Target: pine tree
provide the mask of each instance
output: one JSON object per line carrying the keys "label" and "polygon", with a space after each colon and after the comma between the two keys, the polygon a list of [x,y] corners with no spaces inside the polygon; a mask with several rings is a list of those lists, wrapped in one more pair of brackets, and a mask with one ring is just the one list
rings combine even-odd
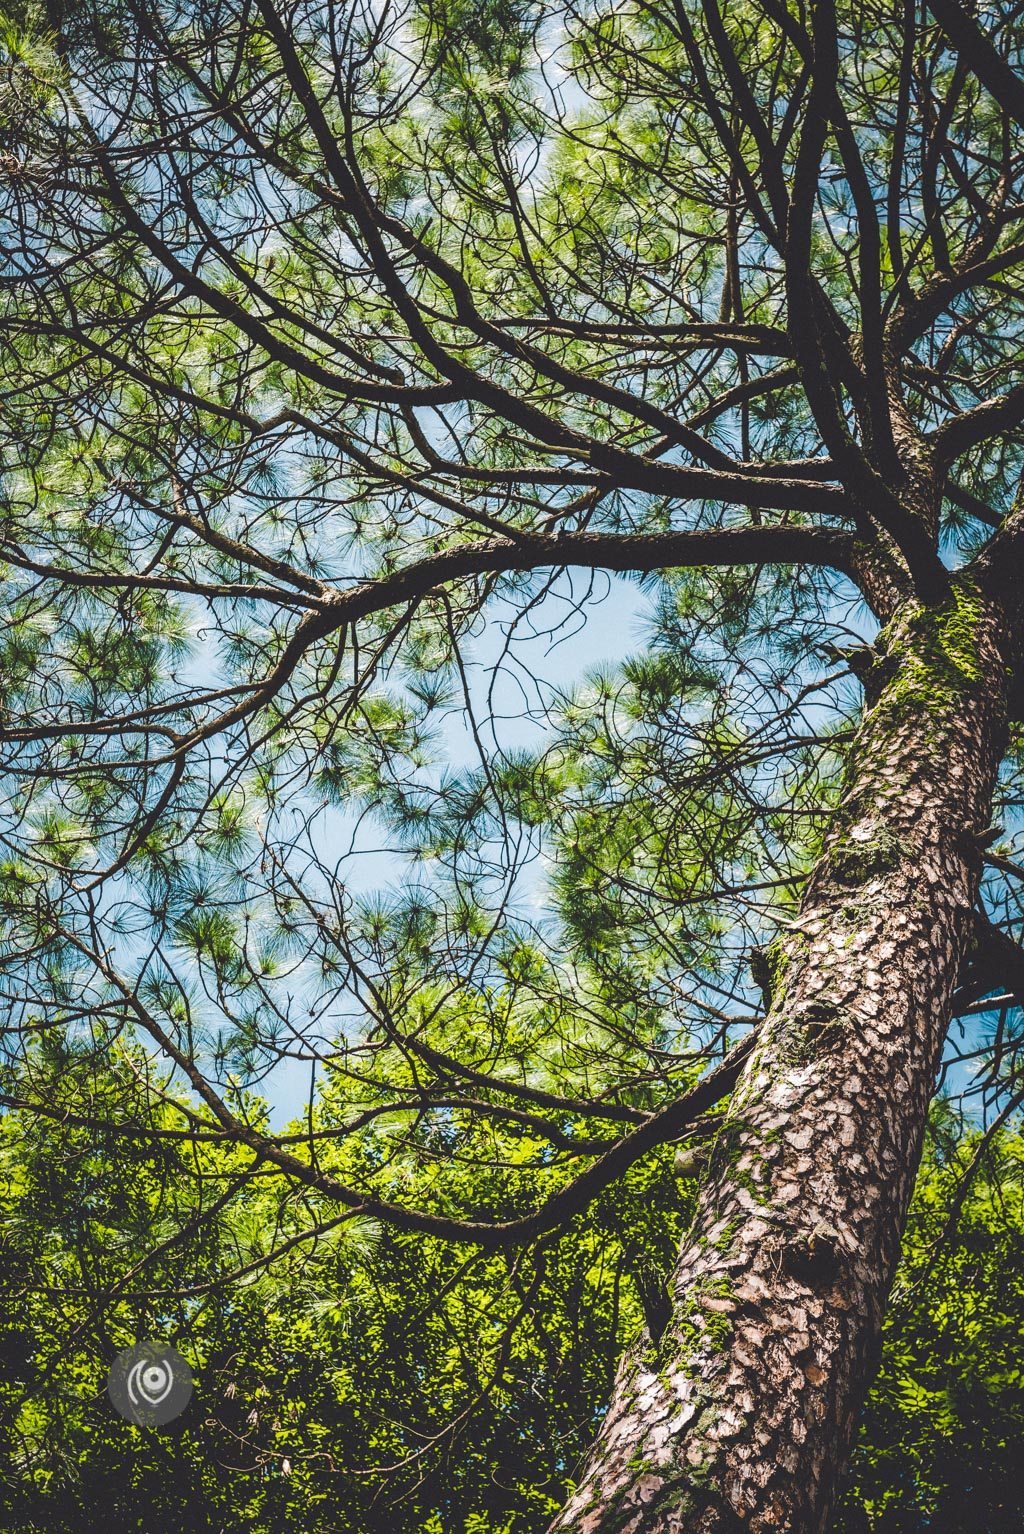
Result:
{"label": "pine tree", "polygon": [[[91,3],[9,16],[0,108],[5,602],[3,973],[17,1112],[107,1122],[88,1107],[91,1072],[143,1041],[124,1113],[145,1134],[172,1081],[183,1132],[234,1147],[240,1184],[270,1175],[319,1222],[365,1220],[480,1251],[534,1251],[618,1188],[627,1224],[632,1170],[673,1157],[688,1219],[673,1257],[626,1243],[646,1330],[623,1356],[605,1420],[553,1531],[589,1534],[825,1529],[872,1371],[926,1124],[953,1017],[996,1018],[981,1045],[992,1101],[1006,1114],[1022,974],[1015,927],[1024,611],[1020,294],[1024,101],[1021,22],[1012,7],[797,4],[531,4],[519,1]],[[594,572],[637,575],[653,606],[647,645],[566,698],[525,699],[516,739],[501,734],[509,651],[551,600],[584,610]],[[306,1125],[276,1133],[251,1088],[289,1057],[313,1076]],[[408,863],[404,889],[386,898],[360,893],[357,870],[371,824]],[[463,1158],[504,1169],[482,1208],[457,1173]],[[411,1164],[437,1166],[437,1197],[408,1198]],[[348,1171],[347,1142],[374,1144]]]}

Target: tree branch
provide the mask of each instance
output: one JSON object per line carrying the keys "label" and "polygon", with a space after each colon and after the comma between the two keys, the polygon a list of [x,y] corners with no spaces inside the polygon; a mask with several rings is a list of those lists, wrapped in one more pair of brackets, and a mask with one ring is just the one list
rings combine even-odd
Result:
{"label": "tree branch", "polygon": [[1024,127],[1024,82],[999,53],[989,37],[969,11],[956,0],[928,0],[928,5],[943,31],[954,45],[960,57],[994,99],[1018,123]]}

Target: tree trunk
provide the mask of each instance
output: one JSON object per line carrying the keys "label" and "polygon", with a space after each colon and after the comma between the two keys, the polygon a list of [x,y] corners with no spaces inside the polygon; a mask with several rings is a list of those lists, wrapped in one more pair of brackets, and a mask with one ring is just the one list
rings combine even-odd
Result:
{"label": "tree trunk", "polygon": [[841,802],[795,923],[771,951],[772,997],[761,1040],[723,1119],[672,1281],[672,1316],[660,1338],[643,1337],[621,1364],[606,1420],[570,1500],[551,1528],[561,1534],[709,1534],[725,1531],[816,1533],[825,1528],[871,1373],[949,1018],[950,999],[970,935],[981,860],[976,839],[989,822],[993,786],[1005,732],[1007,656],[1004,615],[974,586],[958,580],[952,598],[939,609],[906,604],[879,637],[868,705],[851,756]]}

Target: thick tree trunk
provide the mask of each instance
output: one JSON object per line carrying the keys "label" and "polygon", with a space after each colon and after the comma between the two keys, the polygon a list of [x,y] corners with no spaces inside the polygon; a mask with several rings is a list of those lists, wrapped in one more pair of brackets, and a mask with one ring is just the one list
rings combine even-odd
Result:
{"label": "thick tree trunk", "polygon": [[729,1530],[815,1534],[826,1526],[864,1392],[869,1382],[949,1017],[951,995],[969,939],[980,864],[977,836],[988,824],[993,786],[1004,737],[1006,650],[1000,614],[974,588],[962,583],[942,610],[906,606],[883,632],[874,669],[880,691],[862,721],[838,812],[795,924],[772,952],[773,996],[762,1039],[724,1117],[672,1281],[673,1314],[661,1338],[644,1337],[623,1360],[603,1427],[569,1503],[551,1527],[563,1534],[708,1534]]}

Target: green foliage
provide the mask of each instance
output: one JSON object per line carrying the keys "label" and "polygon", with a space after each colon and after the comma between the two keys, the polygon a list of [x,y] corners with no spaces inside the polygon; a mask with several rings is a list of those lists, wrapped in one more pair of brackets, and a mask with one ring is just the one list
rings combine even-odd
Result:
{"label": "green foliage", "polygon": [[[3,1229],[3,1405],[5,1529],[73,1531],[99,1515],[112,1532],[234,1528],[265,1534],[295,1531],[475,1530],[519,1534],[545,1527],[586,1444],[621,1348],[641,1323],[634,1262],[671,1249],[683,1212],[664,1164],[631,1176],[617,1200],[601,1201],[562,1237],[519,1254],[484,1256],[359,1220],[326,1229],[271,1260],[273,1250],[334,1212],[322,1204],[248,1180],[226,1211],[195,1221],[202,1200],[210,1207],[248,1158],[221,1145],[156,1136],[179,1129],[181,1116],[164,1110],[150,1137],[110,1138],[60,1121],[31,1134],[16,1114],[2,1123]],[[542,1149],[530,1135],[489,1133],[492,1171],[466,1168],[474,1136],[455,1116],[444,1134],[453,1160],[442,1184],[395,1128],[382,1123],[342,1153],[324,1152],[331,1170],[356,1178],[384,1165],[389,1185],[438,1210],[468,1196],[498,1212],[516,1196],[517,1172]],[[143,1333],[173,1340],[195,1368],[195,1401],[164,1436],[129,1426],[116,1417],[102,1393],[105,1369],[116,1351]],[[125,1072],[99,1087],[94,1103],[124,1099],[130,1059]],[[234,1271],[242,1276],[227,1288],[206,1289],[210,1279]]]}
{"label": "green foliage", "polygon": [[1024,1447],[1024,1137],[1007,1133],[992,1140],[952,1234],[948,1233],[950,1204],[978,1144],[973,1134],[951,1147],[936,1134],[922,1168],[886,1328],[881,1367],[865,1409],[842,1512],[836,1523],[838,1534],[970,1534],[1013,1534],[1024,1517],[1024,1491],[1019,1473]]}
{"label": "green foliage", "polygon": [[[56,1118],[43,1130],[13,1113],[3,1121],[0,1250],[3,1460],[0,1529],[71,1534],[100,1519],[115,1534],[232,1528],[255,1534],[423,1534],[542,1534],[602,1408],[621,1349],[643,1326],[643,1289],[663,1277],[685,1216],[666,1162],[635,1175],[563,1234],[519,1255],[482,1255],[359,1220],[329,1227],[325,1205],[250,1180],[220,1213],[212,1204],[247,1158],[221,1144],[174,1138],[181,1116],[166,1108],[153,1126],[171,1137],[110,1136]],[[1024,1512],[1017,1471],[1024,1435],[1020,1365],[1024,1312],[1024,1139],[1007,1130],[993,1142],[949,1240],[935,1247],[977,1136],[952,1141],[939,1128],[926,1153],[887,1329],[881,1371],[868,1405],[836,1528],[844,1534],[1011,1534]],[[386,1164],[391,1184],[442,1210],[456,1197],[503,1208],[519,1165],[539,1150],[528,1135],[491,1134],[492,1170],[460,1162],[476,1133],[455,1115],[446,1134],[452,1158],[443,1181],[383,1125],[327,1159],[336,1172]],[[183,1417],[160,1433],[131,1427],[115,1415],[102,1391],[112,1354],[145,1333],[175,1342],[196,1370],[197,1394]],[[96,1085],[94,1107],[113,1097],[123,1106],[133,1059],[125,1056],[124,1073]],[[271,1258],[275,1248],[320,1223],[321,1232]],[[226,1287],[206,1285],[232,1271],[243,1275]]]}

